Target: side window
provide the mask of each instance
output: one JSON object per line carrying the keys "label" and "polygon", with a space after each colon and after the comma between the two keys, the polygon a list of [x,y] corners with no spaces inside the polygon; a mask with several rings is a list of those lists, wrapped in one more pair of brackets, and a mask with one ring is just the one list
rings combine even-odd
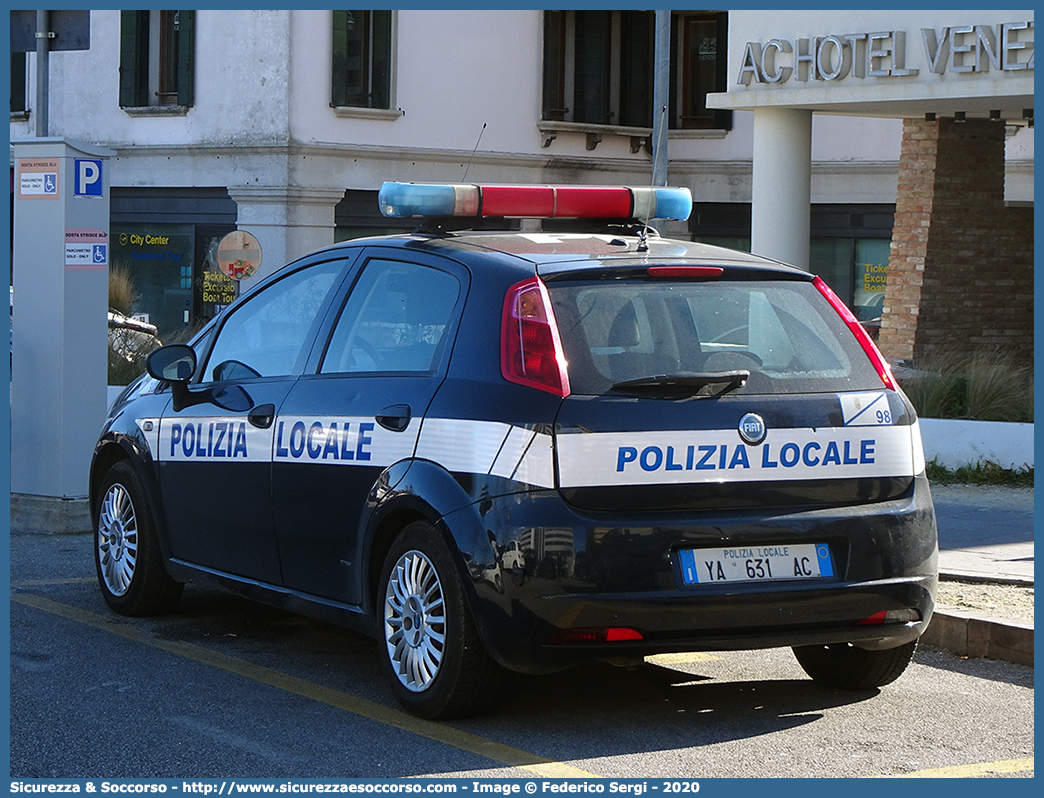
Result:
{"label": "side window", "polygon": [[11,55],[11,81],[10,110],[11,114],[24,114],[28,111],[27,96],[27,53],[14,51]]}
{"label": "side window", "polygon": [[195,10],[125,11],[121,11],[119,87],[119,104],[123,109],[174,106],[186,108],[194,104]]}
{"label": "side window", "polygon": [[391,109],[392,65],[392,10],[357,10],[351,11],[333,10],[332,87],[331,106],[382,109]]}
{"label": "side window", "polygon": [[672,62],[672,81],[677,87],[677,92],[672,96],[670,128],[675,129],[732,129],[732,111],[708,108],[705,102],[709,93],[727,91],[727,14],[711,12],[673,12],[672,17],[672,38],[676,47]]}
{"label": "side window", "polygon": [[320,371],[324,373],[367,372],[429,372],[436,369],[446,344],[454,307],[460,292],[460,282],[452,274],[418,264],[374,258],[368,262],[352,291],[336,325]]}
{"label": "side window", "polygon": [[270,285],[231,313],[219,330],[203,374],[203,381],[217,381],[282,376],[291,374],[322,304],[343,266],[342,261],[329,261],[299,270]]}

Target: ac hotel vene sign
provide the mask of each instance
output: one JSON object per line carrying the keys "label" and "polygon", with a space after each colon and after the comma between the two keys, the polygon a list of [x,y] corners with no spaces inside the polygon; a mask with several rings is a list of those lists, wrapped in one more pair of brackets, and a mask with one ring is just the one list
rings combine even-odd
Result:
{"label": "ac hotel vene sign", "polygon": [[819,35],[791,39],[773,38],[763,43],[752,41],[746,43],[738,75],[737,84],[781,84],[794,81],[861,79],[870,80],[916,76],[923,70],[928,73],[1021,72],[1034,69],[1033,20],[993,24],[922,28],[911,35],[905,30]]}

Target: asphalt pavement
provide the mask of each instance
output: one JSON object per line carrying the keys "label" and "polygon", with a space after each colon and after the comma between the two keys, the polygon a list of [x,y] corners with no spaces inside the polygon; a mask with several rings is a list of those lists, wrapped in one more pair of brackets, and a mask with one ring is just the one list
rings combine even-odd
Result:
{"label": "asphalt pavement", "polygon": [[[1033,488],[968,485],[932,485],[939,535],[939,570],[941,579],[1032,587],[1034,583]],[[939,605],[922,641],[967,656],[982,656],[1033,665],[1033,622],[1015,621]]]}
{"label": "asphalt pavement", "polygon": [[981,579],[1003,583],[1032,585],[1034,578],[1033,489],[970,485],[932,485],[932,493],[937,515],[940,551],[939,566],[941,575],[951,578]]}

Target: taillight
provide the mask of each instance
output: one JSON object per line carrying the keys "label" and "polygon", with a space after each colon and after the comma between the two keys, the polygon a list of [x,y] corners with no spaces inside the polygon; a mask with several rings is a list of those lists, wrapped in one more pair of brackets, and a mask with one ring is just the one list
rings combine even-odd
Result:
{"label": "taillight", "polygon": [[821,278],[817,276],[813,281],[814,285],[840,315],[854,335],[871,362],[885,386],[893,390],[897,390],[897,386],[892,375],[889,365],[869,335],[848,308]]}
{"label": "taillight", "polygon": [[571,393],[565,359],[557,326],[546,287],[537,276],[511,287],[507,293],[502,316],[501,359],[502,375],[509,381],[565,397]]}

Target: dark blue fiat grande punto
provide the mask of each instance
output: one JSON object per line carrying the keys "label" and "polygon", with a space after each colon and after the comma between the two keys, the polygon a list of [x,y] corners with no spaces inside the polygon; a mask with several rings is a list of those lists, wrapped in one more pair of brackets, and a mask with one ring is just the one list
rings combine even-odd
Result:
{"label": "dark blue fiat grande punto", "polygon": [[[103,597],[118,614],[145,615],[171,611],[186,581],[208,581],[249,597],[349,626],[378,637],[396,697],[411,712],[434,719],[484,711],[507,672],[543,673],[594,657],[635,662],[652,653],[790,646],[811,678],[835,687],[862,689],[888,684],[904,671],[932,614],[937,580],[937,535],[917,417],[872,341],[824,282],[803,271],[744,253],[673,240],[616,220],[687,217],[692,201],[687,189],[388,184],[378,198],[386,216],[436,216],[414,234],[348,241],[291,263],[240,298],[191,341],[152,353],[148,374],[127,388],[113,406],[93,457],[91,483],[97,571]],[[509,232],[511,217],[593,218],[590,233]],[[489,217],[500,220],[497,231],[463,231]]]}

